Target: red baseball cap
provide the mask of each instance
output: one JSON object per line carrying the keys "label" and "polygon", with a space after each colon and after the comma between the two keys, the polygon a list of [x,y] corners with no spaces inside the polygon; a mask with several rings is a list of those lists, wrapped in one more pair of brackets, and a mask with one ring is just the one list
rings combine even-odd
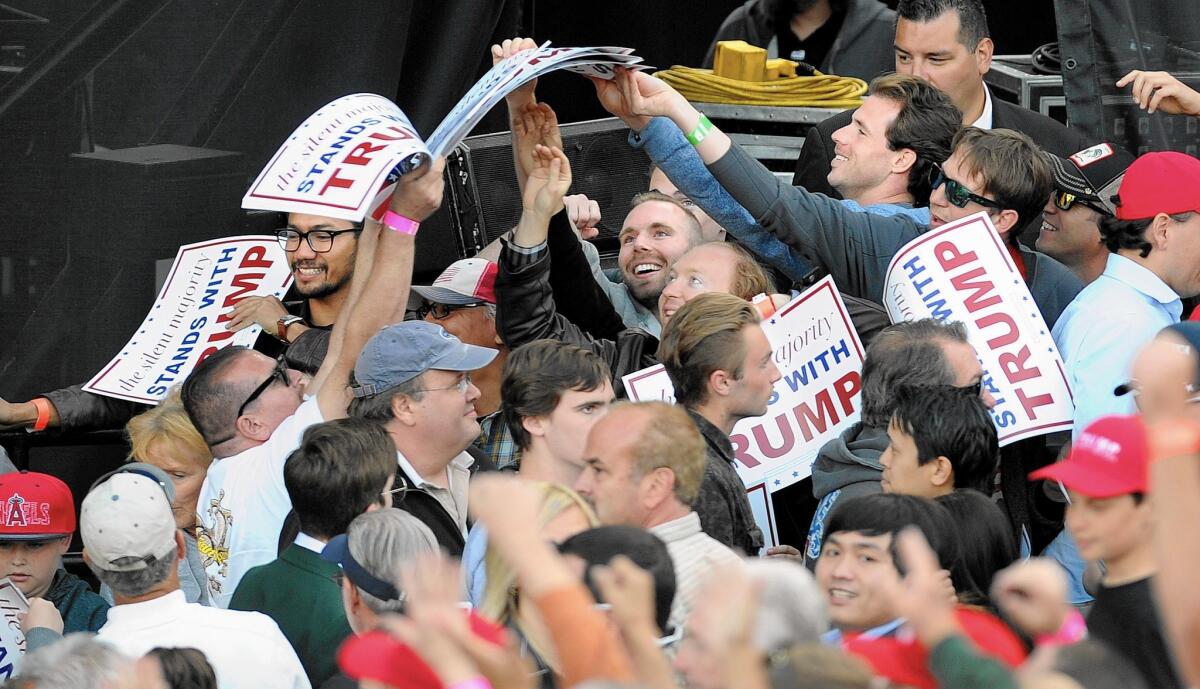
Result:
{"label": "red baseball cap", "polygon": [[1089,425],[1074,442],[1066,460],[1042,468],[1030,474],[1030,480],[1047,479],[1059,481],[1067,487],[1091,498],[1105,498],[1134,493],[1145,493],[1148,487],[1147,469],[1148,441],[1146,429],[1140,417],[1112,415],[1100,418]]}
{"label": "red baseball cap", "polygon": [[[354,680],[369,679],[380,682],[396,689],[444,689],[443,683],[416,651],[384,631],[373,631],[361,636],[353,636],[344,642],[338,652],[338,665],[345,674]],[[467,613],[471,631],[478,637],[496,645],[502,645],[505,633],[504,629],[474,613]]]}
{"label": "red baseball cap", "polygon": [[1173,214],[1200,210],[1200,159],[1174,151],[1148,152],[1137,158],[1126,170],[1117,193],[1116,206],[1116,217],[1120,220],[1132,220],[1152,218],[1160,213]]}
{"label": "red baseball cap", "polygon": [[43,540],[72,535],[76,528],[76,513],[72,494],[68,486],[61,480],[49,474],[24,471],[0,475],[0,540]]}

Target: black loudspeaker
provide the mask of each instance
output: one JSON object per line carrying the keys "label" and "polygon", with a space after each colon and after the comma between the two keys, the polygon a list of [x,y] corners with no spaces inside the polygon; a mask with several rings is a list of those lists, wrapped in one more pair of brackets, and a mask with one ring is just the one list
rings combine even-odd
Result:
{"label": "black loudspeaker", "polygon": [[[415,285],[431,279],[454,260],[472,255],[516,225],[520,219],[522,205],[514,168],[510,131],[466,138],[447,158],[445,202],[443,208],[424,222],[417,241]],[[643,150],[632,148],[627,142],[628,130],[619,119],[609,118],[561,126],[565,152],[571,164],[573,179],[570,194],[585,194],[598,203],[602,216],[601,234],[596,240],[603,254],[616,251],[616,238],[634,196],[648,188],[650,160]]]}

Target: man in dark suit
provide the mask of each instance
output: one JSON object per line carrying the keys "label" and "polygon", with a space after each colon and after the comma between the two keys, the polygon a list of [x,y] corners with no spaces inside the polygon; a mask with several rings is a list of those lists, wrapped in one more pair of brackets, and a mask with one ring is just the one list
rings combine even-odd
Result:
{"label": "man in dark suit", "polygon": [[[922,77],[949,95],[963,115],[963,125],[990,129],[1012,129],[1026,134],[1043,149],[1064,157],[1089,146],[1082,133],[1041,114],[993,97],[982,80],[990,68],[994,45],[988,34],[986,16],[980,0],[901,0],[898,6],[895,39],[895,66],[897,72]],[[792,183],[813,192],[823,193],[836,199],[841,197],[827,181],[834,150],[832,133],[850,123],[853,111],[845,111],[823,121],[809,132],[799,158]],[[1031,241],[1037,234],[1028,232]]]}
{"label": "man in dark suit", "polygon": [[275,561],[249,570],[241,580],[230,602],[230,609],[262,612],[274,620],[298,655],[311,684],[315,687],[338,672],[335,657],[340,643],[352,633],[343,608],[338,565],[320,556],[328,540],[346,532],[351,520],[365,512],[391,505],[391,487],[396,469],[392,442],[383,427],[372,421],[348,418],[314,425],[305,434],[300,446],[286,460],[283,479],[299,522],[300,532]]}

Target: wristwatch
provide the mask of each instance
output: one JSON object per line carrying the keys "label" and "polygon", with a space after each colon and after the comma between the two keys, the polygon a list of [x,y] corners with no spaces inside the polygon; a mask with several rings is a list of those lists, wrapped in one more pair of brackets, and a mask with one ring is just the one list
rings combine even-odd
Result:
{"label": "wristwatch", "polygon": [[278,319],[275,337],[285,344],[291,343],[287,336],[287,330],[290,325],[299,322],[303,322],[304,318],[294,315],[286,315]]}

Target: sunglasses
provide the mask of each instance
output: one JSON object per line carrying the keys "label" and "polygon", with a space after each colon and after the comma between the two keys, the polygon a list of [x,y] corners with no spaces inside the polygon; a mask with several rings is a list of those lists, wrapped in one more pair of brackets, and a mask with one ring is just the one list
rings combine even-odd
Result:
{"label": "sunglasses", "polygon": [[480,301],[466,304],[456,305],[436,303],[429,303],[417,309],[418,318],[422,319],[431,314],[435,320],[444,320],[454,312],[459,310],[486,306],[488,302]]}
{"label": "sunglasses", "polygon": [[290,386],[291,383],[285,359],[281,355],[276,361],[275,366],[267,379],[257,386],[240,406],[238,410],[236,418],[240,418],[245,412],[246,408],[260,397],[273,382],[277,380],[286,386]]}
{"label": "sunglasses", "polygon": [[998,202],[973,193],[960,183],[946,176],[940,166],[935,168],[936,172],[931,187],[931,191],[936,189],[945,184],[945,194],[948,201],[957,208],[965,208],[970,201],[983,206],[998,209],[1004,208]]}
{"label": "sunglasses", "polygon": [[1062,211],[1069,211],[1075,204],[1080,204],[1093,210],[1106,215],[1110,213],[1097,207],[1092,201],[1085,199],[1079,197],[1073,193],[1055,190],[1052,198],[1055,207]]}

